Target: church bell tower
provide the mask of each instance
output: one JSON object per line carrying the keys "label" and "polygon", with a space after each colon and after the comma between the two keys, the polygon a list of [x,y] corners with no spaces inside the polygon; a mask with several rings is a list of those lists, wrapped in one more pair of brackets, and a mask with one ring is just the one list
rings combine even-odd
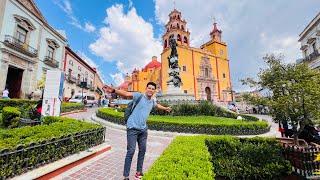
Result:
{"label": "church bell tower", "polygon": [[187,30],[186,26],[187,22],[183,19],[182,20],[181,14],[182,13],[175,9],[169,14],[169,21],[165,26],[166,31],[162,38],[163,38],[163,50],[170,48],[169,43],[169,41],[170,37],[174,37],[176,41],[178,46],[187,46],[189,47],[190,36],[190,32]]}

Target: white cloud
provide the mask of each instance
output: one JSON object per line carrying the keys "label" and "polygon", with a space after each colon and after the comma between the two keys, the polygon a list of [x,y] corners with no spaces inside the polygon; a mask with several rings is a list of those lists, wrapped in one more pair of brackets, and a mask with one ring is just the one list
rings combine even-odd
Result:
{"label": "white cloud", "polygon": [[122,73],[116,73],[114,74],[110,74],[110,75],[113,80],[113,82],[116,83],[112,85],[114,86],[119,86],[123,81],[124,83],[124,77]]}
{"label": "white cloud", "polygon": [[155,55],[159,57],[162,50],[161,42],[154,37],[153,28],[151,24],[145,21],[142,17],[138,15],[135,8],[133,7],[128,10],[128,12],[124,12],[123,5],[116,4],[106,10],[107,15],[104,21],[105,27],[100,28],[99,33],[99,38],[89,46],[91,50],[95,55],[103,57],[103,59],[110,62],[115,61],[117,62],[117,67],[120,72],[124,74],[129,73],[136,67],[140,68],[147,64],[151,59],[151,57]]}
{"label": "white cloud", "polygon": [[95,27],[92,24],[88,22],[86,22],[84,26],[83,26],[79,20],[74,14],[71,3],[69,0],[54,0],[53,2],[61,8],[67,15],[70,20],[70,24],[86,32],[93,32],[95,31]]}
{"label": "white cloud", "polygon": [[77,53],[84,61],[88,63],[91,67],[96,68],[98,67],[94,61],[90,58],[83,52],[81,51],[77,51]]}
{"label": "white cloud", "polygon": [[85,25],[85,31],[88,32],[94,32],[96,30],[95,26],[90,23],[91,22],[86,22]]}
{"label": "white cloud", "polygon": [[[204,0],[175,0],[176,4],[175,8],[182,13],[182,17],[187,21],[187,27],[190,32],[190,42],[192,46],[197,47],[210,40],[209,34],[212,29],[213,19],[215,17],[218,24],[218,28],[222,30],[222,40],[227,43],[230,62],[231,74],[233,87],[238,91],[244,88],[238,80],[247,77],[254,77],[263,65],[262,57],[265,53],[280,52],[285,55],[286,62],[293,62],[301,56],[297,40],[299,34],[304,28],[314,17],[319,11],[320,1],[309,1],[301,4],[300,0],[291,0],[289,4],[285,1],[280,0],[276,0],[271,3],[268,1],[252,1],[248,0],[234,1],[214,0],[210,1]],[[155,4],[155,12],[157,23],[163,25],[169,20],[168,14],[173,10],[173,0],[154,0]]]}
{"label": "white cloud", "polygon": [[268,53],[281,54],[285,55],[285,59],[284,59],[286,63],[293,63],[295,62],[297,58],[301,56],[301,54],[300,49],[299,51],[300,46],[298,42],[298,37],[294,35],[288,36],[275,36],[277,35],[269,36],[265,34],[267,33],[261,33],[260,36],[261,38],[260,42],[262,46],[263,51],[261,51],[261,56],[262,56]]}

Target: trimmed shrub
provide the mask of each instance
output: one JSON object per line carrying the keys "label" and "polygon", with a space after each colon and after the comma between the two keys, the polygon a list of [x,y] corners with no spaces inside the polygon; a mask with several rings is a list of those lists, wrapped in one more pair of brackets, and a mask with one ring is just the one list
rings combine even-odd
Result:
{"label": "trimmed shrub", "polygon": [[78,110],[83,110],[85,106],[83,105],[85,104],[79,103],[63,102],[61,106],[61,113],[73,111]]}
{"label": "trimmed shrub", "polygon": [[[230,179],[282,179],[291,174],[292,168],[289,162],[285,160],[282,154],[283,148],[274,138],[249,138],[245,139],[228,136],[180,136],[173,140],[173,141],[147,172],[143,178],[144,179]],[[209,152],[211,157],[207,156]]]}
{"label": "trimmed shrub", "polygon": [[[154,130],[176,132],[192,133],[203,134],[209,134],[222,135],[226,134],[235,135],[251,135],[262,134],[268,132],[270,128],[265,121],[254,122],[250,122],[243,120],[238,120],[226,118],[207,116],[200,116],[196,117],[192,116],[185,117],[181,116],[150,116],[147,122],[148,128]],[[108,121],[113,122],[119,124],[125,125],[122,112],[118,112],[112,109],[108,108],[100,108],[97,113],[97,116]]]}
{"label": "trimmed shrub", "polygon": [[2,118],[4,127],[9,128],[13,128],[18,127],[20,119],[21,113],[18,108],[12,107],[4,107],[2,110]]}
{"label": "trimmed shrub", "polygon": [[[88,130],[92,130],[102,128],[102,126],[97,124],[90,123],[69,118],[61,117],[44,117],[45,121],[47,121],[47,124],[45,125],[32,126],[32,127],[27,126],[19,128],[11,129],[4,129],[0,130],[0,151],[3,149],[13,149],[20,145],[27,145],[32,142],[40,142],[47,139],[58,138],[63,135],[67,135],[84,132]],[[51,122],[49,124],[48,121],[49,118]]]}
{"label": "trimmed shrub", "polygon": [[267,138],[254,138],[240,139],[240,138],[221,136],[223,137],[211,137],[206,139],[206,144],[212,157],[212,161],[215,173],[219,177],[230,179],[281,179],[291,173],[291,166],[289,162],[284,159],[283,155],[283,148],[275,139]]}
{"label": "trimmed shrub", "polygon": [[143,179],[192,179],[210,180],[214,179],[213,167],[212,166],[210,154],[205,144],[205,136],[195,136],[193,137],[178,137],[175,139],[173,141],[163,153],[155,162],[150,169],[144,176]]}
{"label": "trimmed shrub", "polygon": [[52,118],[52,123],[48,125],[43,125],[10,129],[0,129],[0,177],[5,179],[25,172],[31,169],[33,169],[45,164],[58,160],[64,157],[84,150],[104,142],[105,130],[101,125],[80,121],[68,118],[56,117]]}
{"label": "trimmed shrub", "polygon": [[14,107],[18,108],[21,113],[21,117],[25,118],[29,118],[29,113],[30,109],[36,105],[37,101],[32,100],[16,99],[0,99],[0,110],[1,112],[4,107]]}
{"label": "trimmed shrub", "polygon": [[[151,115],[161,115],[182,116],[214,116],[231,118],[236,119],[239,115],[235,113],[226,109],[217,106],[207,101],[202,101],[198,104],[187,104],[187,103],[170,106],[172,107],[172,109],[171,113],[166,112],[161,110],[153,109],[151,113]],[[251,121],[255,121],[259,120],[258,118],[251,116],[247,115],[239,114],[241,116],[245,119]],[[166,106],[168,106],[168,104],[164,102],[164,103],[160,102],[160,104],[162,104]]]}
{"label": "trimmed shrub", "polygon": [[4,127],[2,117],[2,113],[0,113],[0,129]]}

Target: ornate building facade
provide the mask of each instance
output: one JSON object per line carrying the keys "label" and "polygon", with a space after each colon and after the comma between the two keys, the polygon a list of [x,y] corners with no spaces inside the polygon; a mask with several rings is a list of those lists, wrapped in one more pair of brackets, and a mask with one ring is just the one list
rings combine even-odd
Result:
{"label": "ornate building facade", "polygon": [[233,100],[228,54],[227,48],[227,44],[223,42],[221,37],[222,31],[217,28],[217,23],[213,23],[213,28],[210,34],[211,38],[208,42],[204,44],[199,48],[191,47],[190,44],[190,32],[186,29],[187,22],[182,18],[181,14],[182,13],[175,9],[169,14],[169,21],[165,26],[166,30],[163,36],[163,50],[161,54],[161,83],[162,93],[166,94],[168,88],[167,83],[169,77],[168,72],[168,58],[171,52],[169,43],[169,39],[172,37],[176,39],[179,63],[179,67],[181,67],[180,74],[182,82],[181,88],[183,92],[194,96],[196,100],[205,100],[225,102]]}
{"label": "ornate building facade", "polygon": [[301,47],[300,50],[302,51],[303,57],[302,59],[298,59],[296,63],[305,63],[312,69],[320,69],[320,18],[320,13],[318,13],[314,18],[305,28],[301,33],[299,36],[299,42],[301,43]]}
{"label": "ornate building facade", "polygon": [[48,23],[42,15],[33,0],[0,0],[0,48],[0,92],[5,88],[9,88],[9,98],[25,98],[29,94],[37,90],[38,86],[37,82],[41,80],[47,70],[54,69],[62,70],[64,53],[64,48],[67,43],[67,40],[53,28]]}

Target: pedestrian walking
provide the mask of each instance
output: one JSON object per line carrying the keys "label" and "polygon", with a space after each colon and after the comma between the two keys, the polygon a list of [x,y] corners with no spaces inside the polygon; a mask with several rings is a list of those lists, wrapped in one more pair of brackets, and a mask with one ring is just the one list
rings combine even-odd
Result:
{"label": "pedestrian walking", "polygon": [[9,92],[8,88],[5,88],[3,92],[2,93],[2,98],[5,99],[9,99]]}
{"label": "pedestrian walking", "polygon": [[129,116],[126,124],[127,128],[127,151],[126,155],[125,160],[123,175],[125,180],[128,180],[129,178],[131,163],[135,151],[137,141],[139,150],[138,154],[137,167],[135,177],[137,179],[141,179],[143,175],[143,163],[146,149],[147,138],[148,134],[146,121],[153,107],[169,112],[171,111],[171,107],[165,107],[161,105],[156,103],[155,99],[153,97],[156,91],[156,84],[153,82],[149,82],[146,87],[146,91],[144,94],[136,92],[134,93],[115,89],[109,86],[105,86],[106,91],[110,93],[115,93],[115,94],[129,98],[133,98],[133,104],[134,104],[132,113]]}

